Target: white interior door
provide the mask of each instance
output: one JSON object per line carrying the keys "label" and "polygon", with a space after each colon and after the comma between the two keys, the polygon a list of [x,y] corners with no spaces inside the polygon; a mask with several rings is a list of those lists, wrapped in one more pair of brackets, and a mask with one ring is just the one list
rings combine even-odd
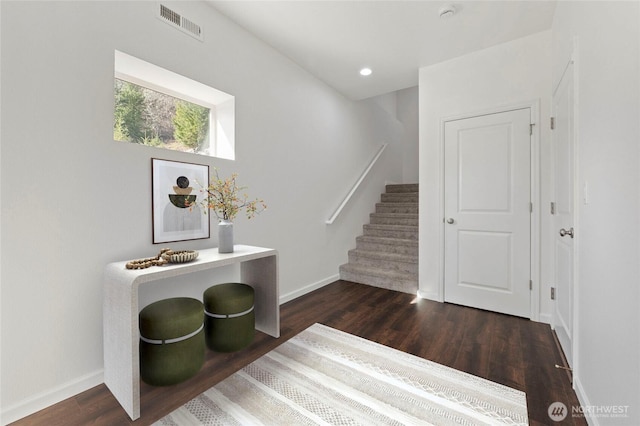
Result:
{"label": "white interior door", "polygon": [[574,278],[574,175],[573,92],[573,66],[569,65],[553,97],[554,128],[552,132],[552,138],[554,165],[554,246],[555,302],[553,325],[568,362],[572,366],[573,350],[573,334],[574,326],[573,322]]}
{"label": "white interior door", "polygon": [[531,204],[531,137],[530,133],[531,113],[530,108],[509,111],[446,122],[444,135],[445,149],[445,232],[444,299],[448,302],[530,318]]}

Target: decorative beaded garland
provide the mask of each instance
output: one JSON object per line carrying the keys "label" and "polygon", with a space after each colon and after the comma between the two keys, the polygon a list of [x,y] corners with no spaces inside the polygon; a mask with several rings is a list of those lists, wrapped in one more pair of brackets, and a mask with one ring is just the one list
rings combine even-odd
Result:
{"label": "decorative beaded garland", "polygon": [[182,250],[180,251],[174,251],[168,248],[163,248],[157,256],[153,257],[140,259],[127,262],[125,266],[128,269],[144,269],[153,266],[161,266],[168,263],[184,263],[193,260],[199,256],[197,251]]}

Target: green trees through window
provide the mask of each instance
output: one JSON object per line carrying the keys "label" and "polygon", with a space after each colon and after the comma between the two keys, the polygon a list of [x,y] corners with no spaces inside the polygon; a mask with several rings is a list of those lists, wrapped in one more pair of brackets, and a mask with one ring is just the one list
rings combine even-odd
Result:
{"label": "green trees through window", "polygon": [[190,148],[197,150],[207,135],[209,115],[209,109],[184,101],[176,101],[175,114],[173,117],[174,133],[174,138]]}
{"label": "green trees through window", "polygon": [[131,142],[183,151],[199,152],[204,145],[208,145],[210,122],[210,109],[193,103],[170,96],[120,79],[115,79],[114,95],[115,99],[114,124],[114,140]]}

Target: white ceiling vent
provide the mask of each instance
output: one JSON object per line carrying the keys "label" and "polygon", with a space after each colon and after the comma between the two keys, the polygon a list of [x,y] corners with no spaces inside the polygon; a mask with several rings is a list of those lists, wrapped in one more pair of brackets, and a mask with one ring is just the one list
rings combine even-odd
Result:
{"label": "white ceiling vent", "polygon": [[177,12],[169,8],[164,5],[160,4],[157,17],[164,22],[172,26],[201,41],[203,41],[203,34],[201,26],[186,18]]}

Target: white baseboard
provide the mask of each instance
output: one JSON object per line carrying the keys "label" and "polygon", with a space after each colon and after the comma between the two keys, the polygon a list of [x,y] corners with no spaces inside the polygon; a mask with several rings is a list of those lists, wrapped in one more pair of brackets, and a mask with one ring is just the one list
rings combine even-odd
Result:
{"label": "white baseboard", "polygon": [[87,390],[104,383],[104,377],[103,370],[88,374],[72,381],[65,383],[47,391],[34,395],[8,407],[2,409],[0,416],[0,422],[3,426],[18,420]]}
{"label": "white baseboard", "polygon": [[430,292],[424,291],[419,289],[417,293],[418,297],[428,300],[439,302],[444,302],[444,300],[441,300],[441,298],[437,292]]}
{"label": "white baseboard", "polygon": [[313,291],[323,287],[340,279],[339,273],[314,283],[308,285],[302,288],[281,296],[279,300],[281,305],[283,304]]}
{"label": "white baseboard", "polygon": [[[591,405],[584,389],[579,378],[574,375],[573,377],[574,389],[579,402],[582,407],[590,407]],[[599,418],[592,416],[587,416],[586,419],[587,423],[592,426],[600,426]],[[568,409],[571,411],[571,408]]]}
{"label": "white baseboard", "polygon": [[541,314],[543,313],[539,314],[538,322],[544,323],[550,325],[551,323],[552,318],[550,314]]}

